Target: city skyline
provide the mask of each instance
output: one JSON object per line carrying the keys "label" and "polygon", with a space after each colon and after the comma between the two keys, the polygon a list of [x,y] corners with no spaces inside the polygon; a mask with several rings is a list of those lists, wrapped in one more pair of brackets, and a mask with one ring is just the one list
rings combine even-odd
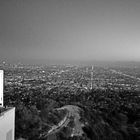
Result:
{"label": "city skyline", "polygon": [[0,27],[0,60],[17,61],[29,62],[64,63],[77,62],[100,61],[140,61],[140,57],[139,55],[140,49],[139,45],[140,45],[139,37],[140,35],[139,31],[140,15],[140,1],[136,0],[130,1],[132,0],[85,0],[41,0],[43,1],[33,0],[28,1],[26,0],[14,0],[8,1],[0,0],[0,16],[1,20]]}

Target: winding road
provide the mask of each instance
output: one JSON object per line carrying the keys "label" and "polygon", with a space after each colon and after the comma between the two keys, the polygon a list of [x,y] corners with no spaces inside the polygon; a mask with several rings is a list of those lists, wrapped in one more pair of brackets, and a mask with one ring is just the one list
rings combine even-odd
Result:
{"label": "winding road", "polygon": [[76,106],[72,105],[66,105],[66,106],[56,109],[58,110],[62,110],[66,109],[67,110],[67,114],[66,115],[63,119],[64,120],[61,120],[58,124],[58,125],[51,126],[53,127],[48,131],[48,135],[53,134],[61,130],[61,128],[66,127],[69,123],[71,121],[70,118],[73,117],[74,119],[74,124],[75,124],[73,128],[72,129],[71,137],[76,136],[82,136],[83,132],[84,133],[82,129],[82,126],[85,125],[81,123],[79,119],[80,119],[80,115],[79,114],[80,108]]}

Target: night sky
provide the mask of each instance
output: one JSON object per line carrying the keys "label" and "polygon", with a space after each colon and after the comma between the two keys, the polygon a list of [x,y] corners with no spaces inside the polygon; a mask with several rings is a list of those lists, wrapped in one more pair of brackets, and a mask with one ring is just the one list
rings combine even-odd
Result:
{"label": "night sky", "polygon": [[38,62],[61,62],[68,63],[66,62],[87,61],[140,61],[140,0],[0,0],[0,60],[15,61]]}

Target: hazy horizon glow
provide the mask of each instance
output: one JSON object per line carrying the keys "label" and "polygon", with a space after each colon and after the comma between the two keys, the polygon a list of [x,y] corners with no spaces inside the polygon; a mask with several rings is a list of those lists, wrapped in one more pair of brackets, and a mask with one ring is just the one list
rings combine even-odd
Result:
{"label": "hazy horizon glow", "polygon": [[139,56],[140,48],[140,1],[138,0],[5,0],[0,0],[0,20],[1,18],[0,27],[0,59],[5,59],[13,61],[31,61],[40,60],[52,62],[54,61],[63,62],[88,61],[140,61],[140,54]]}

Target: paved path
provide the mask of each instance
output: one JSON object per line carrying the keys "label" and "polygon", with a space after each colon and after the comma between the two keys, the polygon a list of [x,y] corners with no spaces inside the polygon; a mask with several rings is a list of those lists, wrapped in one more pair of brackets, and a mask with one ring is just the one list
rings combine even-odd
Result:
{"label": "paved path", "polygon": [[59,108],[56,110],[61,110],[66,109],[67,111],[67,113],[63,120],[61,120],[58,124],[58,125],[51,126],[53,127],[48,131],[48,135],[54,133],[58,132],[61,128],[66,127],[71,120],[70,121],[70,117],[73,117],[74,118],[74,122],[75,126],[73,127],[71,135],[72,137],[75,136],[82,136],[83,132],[82,127],[83,124],[79,121],[80,117],[79,113],[80,109],[79,107],[72,105],[66,105],[66,106]]}

